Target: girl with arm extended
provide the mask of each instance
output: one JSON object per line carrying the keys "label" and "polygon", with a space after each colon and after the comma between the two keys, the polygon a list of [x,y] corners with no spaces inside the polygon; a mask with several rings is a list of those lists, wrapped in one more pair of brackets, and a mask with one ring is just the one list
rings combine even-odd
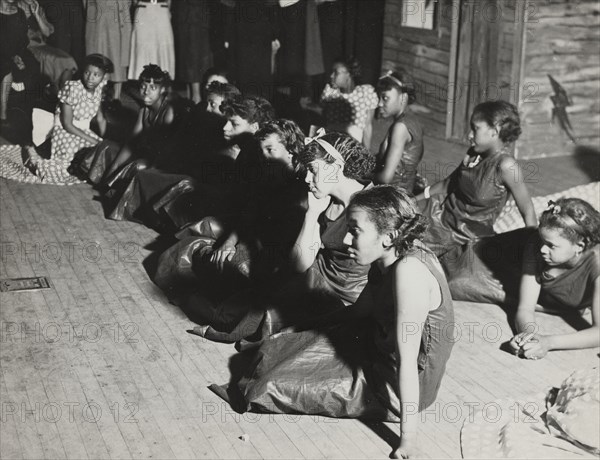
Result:
{"label": "girl with arm extended", "polygon": [[[527,359],[537,359],[545,357],[548,351],[563,349],[573,349],[597,347],[600,345],[599,323],[600,315],[600,264],[599,256],[600,230],[600,214],[588,202],[575,198],[564,198],[550,203],[549,207],[541,216],[539,230],[526,249],[520,288],[520,296],[515,321],[517,333],[509,343],[515,354]],[[579,312],[586,308],[591,308],[591,327],[573,333],[548,335],[540,333],[535,317],[538,302],[543,306],[542,310],[560,314]]]}

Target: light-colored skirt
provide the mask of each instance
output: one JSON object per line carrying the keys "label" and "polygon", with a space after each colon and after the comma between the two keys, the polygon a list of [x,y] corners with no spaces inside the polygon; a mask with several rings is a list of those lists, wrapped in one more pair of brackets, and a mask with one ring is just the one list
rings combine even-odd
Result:
{"label": "light-colored skirt", "polygon": [[128,77],[132,80],[137,80],[144,66],[152,63],[160,66],[163,71],[168,71],[172,78],[175,73],[175,61],[174,38],[170,17],[169,9],[160,4],[144,3],[136,9],[134,27],[131,42],[130,63]]}

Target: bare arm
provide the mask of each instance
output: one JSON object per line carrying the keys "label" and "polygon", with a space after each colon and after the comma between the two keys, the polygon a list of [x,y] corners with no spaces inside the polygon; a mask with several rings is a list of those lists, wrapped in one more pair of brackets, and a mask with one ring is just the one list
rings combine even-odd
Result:
{"label": "bare arm", "polygon": [[290,257],[291,266],[297,272],[301,273],[306,271],[312,264],[316,258],[321,246],[320,228],[318,220],[321,213],[325,211],[329,205],[331,200],[330,197],[319,199],[315,198],[311,192],[308,192],[308,206],[303,224],[293,248]]}
{"label": "bare arm", "polygon": [[401,439],[397,454],[410,456],[415,453],[417,432],[419,423],[418,411],[420,395],[417,361],[424,324],[430,308],[430,294],[424,291],[429,289],[424,281],[431,278],[431,274],[423,264],[417,260],[410,258],[403,263],[397,264],[395,276],[394,299],[396,314],[396,334],[399,369],[398,370],[398,380],[399,396],[403,417],[401,425]]}
{"label": "bare arm", "polygon": [[373,121],[375,112],[375,108],[368,111],[365,128],[363,134],[363,139],[362,144],[368,149],[370,149],[372,140],[373,126]]}
{"label": "bare arm", "polygon": [[46,37],[50,36],[54,31],[54,27],[47,19],[42,8],[40,6],[37,0],[20,0],[19,5],[24,11],[27,17],[34,16],[42,34]]}
{"label": "bare arm", "polygon": [[600,277],[594,281],[594,293],[592,309],[592,323],[591,327],[578,331],[566,334],[558,334],[548,335],[534,334],[526,343],[522,345],[523,356],[527,358],[542,358],[550,351],[556,350],[579,349],[596,347],[600,346],[600,328],[599,324],[600,312]]}
{"label": "bare arm", "polygon": [[405,144],[410,141],[411,137],[404,123],[395,123],[391,129],[390,137],[384,157],[384,165],[382,170],[376,174],[376,180],[378,184],[389,184],[393,179],[398,166],[400,164],[404,150]]}
{"label": "bare arm", "polygon": [[500,173],[504,184],[511,193],[523,219],[527,227],[537,227],[538,223],[533,204],[528,190],[523,179],[523,173],[517,161],[513,158],[505,158],[500,165]]}
{"label": "bare arm", "polygon": [[98,125],[100,135],[103,136],[105,135],[107,127],[107,121],[105,117],[101,105],[95,117]]}
{"label": "bare arm", "polygon": [[[429,191],[431,196],[440,194],[446,196],[448,193],[449,186],[451,178],[451,174],[443,180],[438,182],[431,186]],[[424,193],[420,193],[415,197],[416,201],[420,201],[425,199]]]}
{"label": "bare arm", "polygon": [[61,103],[61,110],[60,119],[63,127],[67,132],[71,134],[76,135],[84,139],[88,142],[95,145],[98,141],[95,137],[90,136],[89,134],[77,127],[73,123],[73,109],[70,105],[65,103]]}

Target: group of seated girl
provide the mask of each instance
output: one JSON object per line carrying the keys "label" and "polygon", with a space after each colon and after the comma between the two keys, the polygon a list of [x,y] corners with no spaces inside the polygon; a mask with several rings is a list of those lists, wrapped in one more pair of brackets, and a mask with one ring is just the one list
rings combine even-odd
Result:
{"label": "group of seated girl", "polygon": [[[274,118],[273,107],[263,98],[242,95],[228,83],[215,82],[207,88],[207,102],[180,124],[167,92],[168,76],[155,66],[147,66],[140,78],[140,109],[133,140],[119,147],[101,139],[89,129],[94,115],[101,134],[105,125],[100,109],[101,91],[111,64],[104,56],[88,55],[82,81],[68,82],[62,90],[52,139],[53,157],[47,161],[31,157],[18,173],[37,182],[76,183],[68,168],[112,196],[114,218],[129,218],[163,229],[178,230],[177,243],[162,254],[153,280],[200,325],[195,332],[212,340],[235,343],[252,355],[242,380],[214,390],[231,400],[241,397],[243,409],[401,421],[401,440],[393,455],[406,457],[414,454],[419,417],[415,414],[435,401],[452,347],[453,298],[470,300],[477,292],[497,286],[499,303],[517,297],[516,333],[509,346],[519,358],[540,359],[550,350],[598,346],[600,214],[591,205],[576,199],[558,200],[543,213],[537,230],[537,215],[510,148],[521,132],[517,108],[501,100],[477,105],[471,119],[471,147],[452,175],[413,197],[417,165],[423,153],[422,130],[407,106],[414,100],[414,92],[398,73],[385,74],[378,82],[379,106],[382,116],[394,119],[377,155],[371,154],[354,129],[344,132],[319,131],[307,138],[293,121]],[[538,302],[548,307],[580,310],[592,307],[592,326],[584,330],[566,335],[542,335],[535,327],[534,310]],[[490,265],[488,247],[516,240],[513,263],[523,263],[519,289],[497,277],[502,271]],[[527,228],[508,234],[494,235],[493,226],[510,193],[515,200]],[[481,264],[480,277],[472,277],[468,258]],[[336,69],[335,84],[341,92],[344,71]]]}

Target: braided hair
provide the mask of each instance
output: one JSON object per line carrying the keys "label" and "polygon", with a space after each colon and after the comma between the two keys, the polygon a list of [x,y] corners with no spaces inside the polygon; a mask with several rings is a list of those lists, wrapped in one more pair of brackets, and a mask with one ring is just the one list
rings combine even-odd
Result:
{"label": "braided hair", "polygon": [[550,200],[548,209],[542,213],[540,220],[540,228],[545,227],[559,230],[564,237],[574,244],[583,241],[586,249],[594,246],[600,242],[600,213],[591,205],[586,201],[576,198],[560,198],[555,202]]}
{"label": "braided hair", "polygon": [[349,208],[356,207],[365,211],[375,226],[379,235],[392,234],[391,247],[395,248],[397,256],[402,258],[414,247],[415,241],[421,238],[427,227],[427,219],[419,211],[413,198],[403,189],[390,185],[380,185],[356,193],[352,198],[349,204]]}

